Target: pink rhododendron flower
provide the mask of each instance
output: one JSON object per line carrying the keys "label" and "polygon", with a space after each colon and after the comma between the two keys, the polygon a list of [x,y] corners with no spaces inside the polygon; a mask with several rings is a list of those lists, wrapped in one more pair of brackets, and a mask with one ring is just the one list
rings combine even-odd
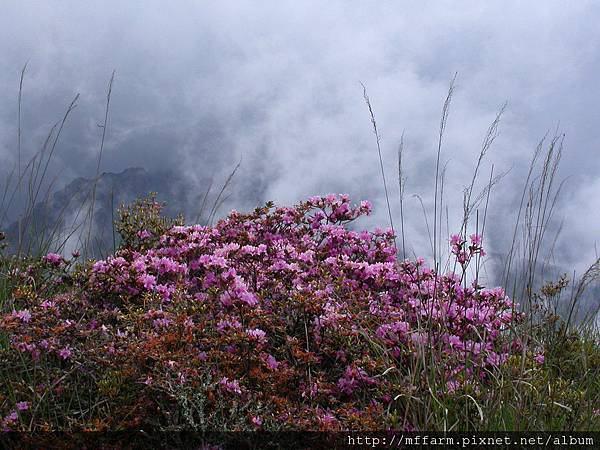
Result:
{"label": "pink rhododendron flower", "polygon": [[56,253],[48,253],[48,254],[44,256],[44,261],[57,266],[60,265],[63,259],[62,256]]}
{"label": "pink rhododendron flower", "polygon": [[46,309],[50,308],[54,308],[56,305],[53,301],[49,300],[45,300],[39,305],[43,308]]}
{"label": "pink rhododendron flower", "polygon": [[229,378],[225,377],[223,377],[219,383],[220,386],[225,390],[229,392],[237,394],[241,394],[241,389],[239,385],[239,381],[237,380],[229,380]]}
{"label": "pink rhododendron flower", "polygon": [[476,234],[472,234],[471,236],[470,234],[470,240],[472,244],[472,245],[479,246],[481,246],[480,245],[482,241],[482,237],[480,235]]}
{"label": "pink rhododendron flower", "polygon": [[151,290],[155,288],[156,286],[156,277],[153,275],[145,274],[141,274],[143,275],[138,276],[137,281],[147,290]]}
{"label": "pink rhododendron flower", "polygon": [[251,420],[252,424],[256,426],[257,427],[261,427],[263,422],[260,416],[252,416]]}
{"label": "pink rhododendron flower", "polygon": [[63,348],[59,351],[59,356],[64,360],[65,360],[71,357],[72,353],[71,349],[68,346]]}
{"label": "pink rhododendron flower", "polygon": [[375,384],[375,379],[368,376],[366,372],[360,367],[356,367],[348,366],[343,377],[338,380],[337,386],[340,391],[345,393],[349,395],[351,394],[362,385],[367,384]]}
{"label": "pink rhododendron flower", "polygon": [[327,411],[320,411],[318,416],[320,421],[324,424],[329,425],[337,423],[337,420],[335,416],[330,410],[325,410]]}
{"label": "pink rhododendron flower", "polygon": [[140,239],[146,239],[152,236],[152,234],[147,230],[142,230],[138,232],[137,235]]}
{"label": "pink rhododendron flower", "polygon": [[462,238],[457,234],[453,234],[453,236],[452,234],[449,242],[452,247],[462,245]]}
{"label": "pink rhododendron flower", "polygon": [[32,316],[29,310],[25,309],[23,310],[13,312],[13,315],[19,319],[23,322],[27,323],[30,321]]}
{"label": "pink rhododendron flower", "polygon": [[18,421],[18,416],[17,412],[13,410],[8,415],[3,418],[2,423],[4,425],[11,425]]}
{"label": "pink rhododendron flower", "polygon": [[92,267],[92,270],[97,273],[104,273],[109,270],[110,266],[104,261],[100,260],[100,261],[95,262]]}
{"label": "pink rhododendron flower", "polygon": [[25,401],[24,401],[16,403],[16,406],[19,411],[23,411],[28,410],[30,406],[29,402]]}
{"label": "pink rhododendron flower", "polygon": [[246,333],[250,339],[255,341],[261,344],[263,344],[267,342],[266,334],[263,330],[256,328],[255,329],[251,329],[246,331]]}
{"label": "pink rhododendron flower", "polygon": [[[142,272],[146,270],[146,264],[144,260],[140,258],[135,260],[134,261],[131,266],[136,272]],[[147,274],[144,275],[148,276]]]}
{"label": "pink rhododendron flower", "polygon": [[169,326],[173,323],[171,319],[166,318],[161,318],[159,319],[155,319],[153,322],[153,327],[157,329],[170,327]]}
{"label": "pink rhododendron flower", "polygon": [[276,370],[279,366],[280,363],[271,355],[269,355],[266,359],[267,366],[272,370]]}
{"label": "pink rhododendron flower", "polygon": [[156,285],[155,290],[158,294],[160,294],[164,301],[165,300],[170,300],[171,296],[174,291],[174,287],[167,284],[160,284]]}

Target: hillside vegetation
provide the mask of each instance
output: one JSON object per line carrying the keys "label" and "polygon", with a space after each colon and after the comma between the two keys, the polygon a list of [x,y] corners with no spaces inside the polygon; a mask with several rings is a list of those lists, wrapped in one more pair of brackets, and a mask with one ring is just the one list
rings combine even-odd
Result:
{"label": "hillside vegetation", "polygon": [[[117,252],[100,261],[81,261],[51,253],[40,258],[7,256],[2,258],[0,338],[0,411],[3,430],[115,430],[135,428],[171,430],[364,430],[531,430],[600,429],[600,349],[596,335],[566,327],[564,321],[538,307],[523,313],[501,288],[486,289],[467,277],[467,267],[484,253],[480,236],[453,235],[449,241],[457,270],[439,275],[420,259],[398,261],[391,230],[350,231],[346,224],[371,211],[368,201],[354,207],[345,195],[312,198],[293,207],[274,207],[271,203],[248,214],[233,212],[214,226],[184,226],[161,216],[161,205],[151,197],[121,210],[117,228],[123,239]],[[540,296],[553,296],[567,284],[548,285]]]}

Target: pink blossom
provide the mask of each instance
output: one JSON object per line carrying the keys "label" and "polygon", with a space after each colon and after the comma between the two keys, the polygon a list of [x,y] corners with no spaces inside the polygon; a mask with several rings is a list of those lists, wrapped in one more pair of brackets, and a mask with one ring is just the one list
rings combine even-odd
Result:
{"label": "pink blossom", "polygon": [[66,346],[59,351],[59,356],[64,360],[65,360],[71,357],[72,353],[71,349],[67,346]]}
{"label": "pink blossom", "polygon": [[30,406],[29,402],[25,401],[24,401],[16,403],[16,406],[19,411],[23,411],[28,410]]}
{"label": "pink blossom", "polygon": [[224,390],[233,393],[238,394],[238,395],[242,393],[239,385],[239,381],[237,380],[231,380],[227,377],[223,377],[220,381],[219,384]]}
{"label": "pink blossom", "polygon": [[252,416],[251,420],[252,424],[256,426],[257,427],[261,427],[263,422],[260,416]]}
{"label": "pink blossom", "polygon": [[458,246],[462,244],[462,238],[457,234],[452,234],[450,240],[450,245],[454,246]]}
{"label": "pink blossom", "polygon": [[471,236],[470,234],[470,240],[473,245],[478,246],[480,245],[482,241],[482,237],[480,235],[476,234],[472,234]]}
{"label": "pink blossom", "polygon": [[330,410],[326,410],[326,411],[321,410],[318,416],[320,421],[325,424],[333,424],[337,422],[337,420],[335,416]]}
{"label": "pink blossom", "polygon": [[106,263],[106,261],[101,260],[96,262],[92,265],[92,270],[97,273],[104,273],[109,270],[110,266]]}
{"label": "pink blossom", "polygon": [[137,272],[142,272],[146,270],[146,265],[144,260],[140,258],[141,259],[137,259],[132,263],[131,267]]}
{"label": "pink blossom", "polygon": [[267,342],[266,334],[263,330],[256,328],[254,329],[250,329],[246,331],[246,333],[250,339],[255,341],[261,344],[263,344]]}
{"label": "pink blossom", "polygon": [[160,294],[164,301],[165,300],[170,300],[171,296],[175,290],[174,286],[167,284],[157,284],[155,290],[158,294]]}
{"label": "pink blossom", "polygon": [[153,321],[153,325],[156,329],[169,327],[173,322],[170,319],[166,318],[159,318],[161,319],[156,319]]}
{"label": "pink blossom", "polygon": [[170,258],[163,257],[161,258],[155,258],[152,262],[152,266],[157,270],[159,274],[171,273],[175,273],[180,271],[184,268]]}
{"label": "pink blossom", "polygon": [[40,305],[42,308],[47,309],[55,307],[55,303],[53,301],[49,300],[44,300]]}
{"label": "pink blossom", "polygon": [[250,292],[246,291],[243,291],[239,293],[239,297],[242,302],[249,306],[255,306],[258,304],[258,300],[254,294]]}
{"label": "pink blossom", "polygon": [[17,421],[18,421],[18,416],[17,412],[13,410],[3,419],[3,422],[13,423]]}
{"label": "pink blossom", "polygon": [[27,323],[30,321],[32,316],[29,310],[26,309],[22,310],[13,312],[14,317],[16,317],[19,319],[23,322]]}
{"label": "pink blossom", "polygon": [[146,239],[152,236],[152,234],[147,230],[142,230],[138,232],[137,235],[140,239]]}
{"label": "pink blossom", "polygon": [[233,318],[234,319],[230,319],[220,320],[217,324],[217,330],[221,332],[225,331],[228,329],[237,329],[241,327],[241,324],[237,319]]}
{"label": "pink blossom", "polygon": [[338,389],[342,392],[349,395],[353,393],[360,386],[364,384],[374,384],[375,380],[367,375],[367,374],[362,368],[358,367],[348,366],[346,369],[344,376],[339,379],[337,385]]}
{"label": "pink blossom", "polygon": [[372,206],[370,202],[365,200],[360,202],[360,207],[368,213],[370,213],[372,209]]}
{"label": "pink blossom", "polygon": [[141,274],[143,275],[138,276],[137,281],[142,284],[144,288],[148,290],[152,290],[156,285],[156,277],[153,275],[145,274]]}
{"label": "pink blossom", "polygon": [[268,355],[268,356],[266,359],[266,363],[268,367],[272,370],[276,370],[279,366],[280,364],[272,355]]}
{"label": "pink blossom", "polygon": [[56,266],[60,265],[63,259],[62,256],[56,253],[48,253],[48,254],[44,256],[44,261],[45,261]]}

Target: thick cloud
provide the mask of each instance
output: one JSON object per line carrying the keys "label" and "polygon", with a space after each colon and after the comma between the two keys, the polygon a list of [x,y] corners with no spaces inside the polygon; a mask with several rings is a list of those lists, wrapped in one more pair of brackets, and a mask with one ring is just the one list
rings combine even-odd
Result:
{"label": "thick cloud", "polygon": [[444,191],[450,206],[450,228],[456,228],[464,186],[469,182],[486,129],[505,100],[509,102],[498,136],[482,167],[482,180],[488,176],[491,162],[496,173],[512,169],[492,195],[489,231],[502,246],[509,236],[528,161],[539,139],[558,124],[566,134],[565,150],[559,177],[571,176],[557,218],[565,218],[561,265],[572,266],[592,259],[599,220],[586,202],[600,194],[599,153],[600,88],[596,76],[600,69],[600,6],[593,2],[499,2],[417,2],[286,2],[233,2],[130,2],[114,1],[6,2],[0,17],[0,146],[3,178],[16,163],[17,94],[20,69],[28,59],[23,98],[23,153],[30,156],[39,147],[46,133],[76,93],[82,94],[63,134],[50,170],[61,185],[78,176],[94,176],[108,79],[116,71],[102,170],[115,171],[138,165],[151,171],[168,168],[186,180],[192,193],[202,193],[209,178],[222,182],[241,156],[243,160],[227,206],[246,210],[267,199],[288,203],[317,193],[344,192],[374,201],[377,214],[365,224],[388,224],[378,158],[359,80],[367,86],[382,137],[382,150],[393,200],[394,217],[398,217],[396,153],[401,134],[405,130],[407,187],[407,233],[414,252],[427,253],[429,244],[420,204],[411,194],[421,194],[427,208],[432,207],[436,142],[442,103],[454,72],[459,72],[442,153],[442,163],[449,160]]}

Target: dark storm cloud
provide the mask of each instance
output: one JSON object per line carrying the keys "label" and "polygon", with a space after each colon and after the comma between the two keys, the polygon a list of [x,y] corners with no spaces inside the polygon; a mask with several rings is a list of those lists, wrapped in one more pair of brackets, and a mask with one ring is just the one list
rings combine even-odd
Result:
{"label": "dark storm cloud", "polygon": [[366,224],[387,224],[376,149],[359,81],[367,86],[382,136],[382,147],[396,212],[395,152],[403,129],[406,133],[408,234],[416,252],[426,252],[428,245],[420,206],[410,193],[421,194],[427,206],[431,205],[436,138],[442,104],[452,75],[458,70],[457,90],[451,108],[442,159],[449,162],[445,190],[458,216],[463,187],[470,179],[483,136],[503,101],[510,101],[495,144],[488,155],[482,177],[494,162],[496,172],[513,169],[491,197],[498,219],[490,227],[500,239],[505,235],[528,159],[538,140],[558,123],[567,136],[561,176],[571,175],[563,208],[569,263],[591,259],[600,218],[588,202],[600,194],[599,153],[600,86],[595,78],[600,68],[600,9],[594,2],[536,2],[461,2],[459,10],[455,2],[174,2],[12,2],[4,5],[0,23],[0,151],[5,162],[2,177],[16,161],[16,101],[20,67],[29,59],[23,102],[24,153],[30,155],[77,91],[81,96],[60,143],[52,169],[65,183],[77,176],[94,176],[107,83],[113,68],[116,72],[102,171],[119,171],[128,166],[142,166],[150,170],[171,169],[188,182],[193,193],[202,193],[209,178],[222,182],[241,156],[243,160],[228,206],[245,210],[266,199],[287,203],[317,193],[344,192],[374,201],[376,214]]}

